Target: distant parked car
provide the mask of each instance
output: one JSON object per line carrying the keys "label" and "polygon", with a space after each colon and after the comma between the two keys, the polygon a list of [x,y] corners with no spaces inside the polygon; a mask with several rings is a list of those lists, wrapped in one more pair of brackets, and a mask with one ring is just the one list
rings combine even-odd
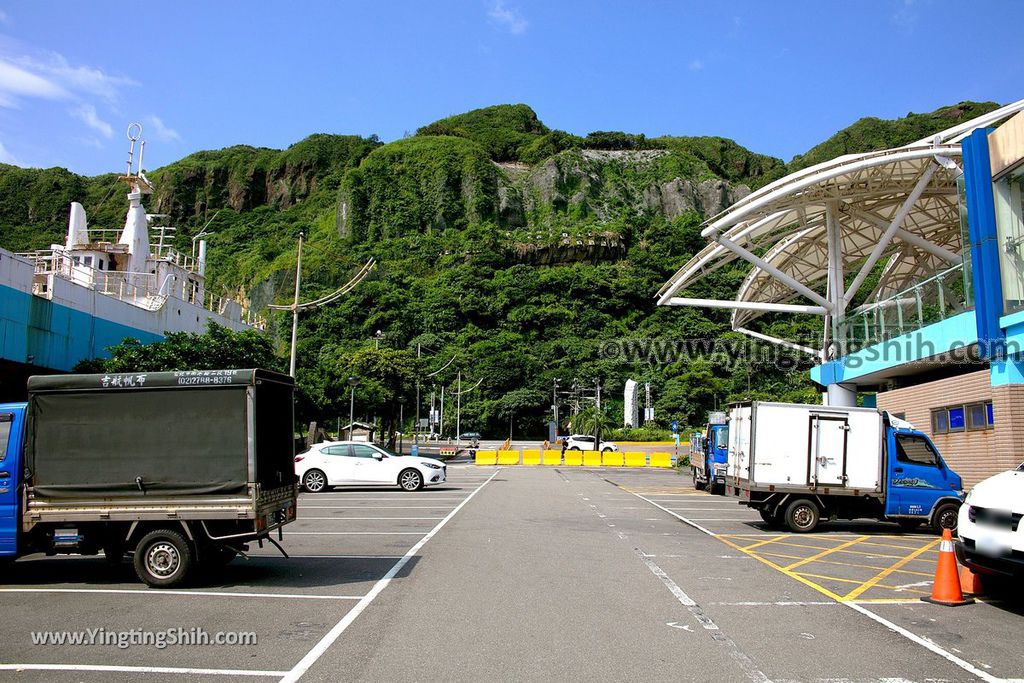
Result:
{"label": "distant parked car", "polygon": [[606,452],[611,451],[619,451],[617,445],[611,442],[601,441],[598,447],[595,448],[595,437],[588,435],[572,435],[567,437],[566,444],[567,450],[585,450]]}
{"label": "distant parked car", "polygon": [[458,436],[458,440],[476,442],[481,440],[482,438],[481,434],[477,432],[465,432]]}
{"label": "distant parked car", "polygon": [[956,554],[963,565],[984,574],[1002,574],[1024,579],[1024,527],[1021,522],[1024,517],[1024,463],[1014,470],[1003,472],[980,482],[970,491],[959,511],[957,530]]}
{"label": "distant parked car", "polygon": [[446,466],[438,460],[415,456],[400,456],[375,445],[351,441],[334,441],[314,445],[306,452],[294,458],[295,472],[305,490],[312,493],[321,492],[333,486],[372,485],[396,485],[407,491],[415,491],[427,486],[444,483],[446,479]]}

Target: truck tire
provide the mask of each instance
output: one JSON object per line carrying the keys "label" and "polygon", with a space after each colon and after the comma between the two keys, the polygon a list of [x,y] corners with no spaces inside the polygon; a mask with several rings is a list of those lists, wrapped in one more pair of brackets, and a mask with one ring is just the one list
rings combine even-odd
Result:
{"label": "truck tire", "polygon": [[695,468],[691,468],[691,476],[693,480],[693,483],[695,490],[701,491],[706,488],[706,484],[698,481]]}
{"label": "truck tire", "polygon": [[725,484],[710,484],[708,488],[711,494],[716,495],[725,495]]}
{"label": "truck tire", "polygon": [[423,478],[421,474],[418,470],[412,468],[408,468],[399,473],[398,480],[398,484],[404,491],[417,491],[423,488]]}
{"label": "truck tire", "polygon": [[960,505],[956,503],[946,503],[937,507],[932,517],[931,526],[935,533],[941,534],[943,530],[947,528],[955,531],[957,527],[958,517]]}
{"label": "truck tire", "polygon": [[321,470],[315,469],[310,469],[303,475],[302,484],[303,488],[308,492],[313,493],[318,493],[324,491],[327,487],[327,477]]}
{"label": "truck tire", "polygon": [[807,499],[797,499],[790,503],[785,512],[783,518],[786,525],[789,529],[795,533],[808,533],[814,530],[818,525],[820,518],[820,511],[817,504],[813,500]]}
{"label": "truck tire", "polygon": [[171,529],[157,529],[146,533],[137,544],[134,556],[134,567],[139,578],[148,585],[155,588],[163,588],[179,585],[185,581],[191,572],[195,558],[195,553],[190,543],[181,532]]}

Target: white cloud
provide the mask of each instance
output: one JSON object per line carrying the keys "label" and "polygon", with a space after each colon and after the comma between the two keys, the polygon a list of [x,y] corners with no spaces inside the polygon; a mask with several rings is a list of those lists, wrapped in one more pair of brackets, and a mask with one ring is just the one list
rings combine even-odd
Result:
{"label": "white cloud", "polygon": [[4,11],[0,9],[0,23],[8,24],[9,23],[9,18],[8,14]]}
{"label": "white cloud", "polygon": [[104,137],[110,139],[113,135],[113,129],[111,125],[99,118],[95,106],[88,104],[82,104],[71,111],[72,115],[84,122],[88,126],[99,133]]}
{"label": "white cloud", "polygon": [[145,118],[146,125],[154,135],[155,139],[163,141],[181,141],[181,135],[174,129],[167,126],[160,118],[155,115],[151,115]]}
{"label": "white cloud", "polygon": [[2,143],[0,143],[0,163],[1,163],[19,166],[26,166],[24,164],[8,151]]}
{"label": "white cloud", "polygon": [[82,65],[71,65],[64,56],[54,51],[46,54],[44,59],[36,59],[26,56],[21,57],[18,62],[25,67],[48,76],[68,89],[90,97],[99,97],[109,102],[114,102],[118,99],[120,90],[125,87],[138,86],[139,82],[127,77],[110,75],[98,68]]}
{"label": "white cloud", "polygon": [[691,71],[701,71],[704,67],[704,62],[699,59],[692,59],[688,64],[688,69]]}
{"label": "white cloud", "polygon": [[493,22],[507,29],[511,34],[518,35],[524,33],[529,24],[517,8],[510,8],[506,6],[504,0],[495,0],[495,1],[488,13],[488,15]]}
{"label": "white cloud", "polygon": [[19,99],[24,97],[50,99],[62,99],[68,96],[68,92],[58,84],[48,79],[5,60],[0,59],[0,106],[11,107],[16,107]]}

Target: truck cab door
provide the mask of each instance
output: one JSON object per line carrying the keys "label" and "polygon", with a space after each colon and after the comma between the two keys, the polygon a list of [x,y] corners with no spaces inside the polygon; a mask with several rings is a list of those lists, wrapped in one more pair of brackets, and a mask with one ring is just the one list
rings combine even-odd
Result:
{"label": "truck cab door", "polygon": [[824,415],[811,415],[810,420],[809,451],[809,485],[828,486],[844,486],[846,481],[847,438],[849,430],[847,418]]}
{"label": "truck cab door", "polygon": [[890,430],[887,439],[888,494],[886,501],[886,515],[911,515],[926,516],[930,514],[934,504],[941,496],[948,495],[953,489],[951,477],[955,476],[944,465],[933,445],[923,434]]}
{"label": "truck cab door", "polygon": [[17,534],[19,526],[19,489],[23,435],[24,406],[0,405],[0,556],[14,556],[17,552]]}

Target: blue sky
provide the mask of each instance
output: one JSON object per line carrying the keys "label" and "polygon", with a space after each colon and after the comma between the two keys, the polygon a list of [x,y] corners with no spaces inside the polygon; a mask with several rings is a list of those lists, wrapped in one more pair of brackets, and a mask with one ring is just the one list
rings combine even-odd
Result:
{"label": "blue sky", "polygon": [[730,137],[753,150],[789,159],[862,116],[896,117],[970,99],[1006,102],[1024,98],[1024,2],[946,2],[939,0],[869,0],[865,2],[598,2],[511,0],[332,2],[84,2],[25,2],[0,2],[0,161],[29,166],[62,166],[87,174],[121,170],[126,153],[125,128],[133,120],[145,125],[147,168],[155,168],[195,151],[241,143],[282,149],[314,132],[373,134],[389,141],[441,117],[492,104],[526,102],[548,126],[582,134],[595,130]]}

